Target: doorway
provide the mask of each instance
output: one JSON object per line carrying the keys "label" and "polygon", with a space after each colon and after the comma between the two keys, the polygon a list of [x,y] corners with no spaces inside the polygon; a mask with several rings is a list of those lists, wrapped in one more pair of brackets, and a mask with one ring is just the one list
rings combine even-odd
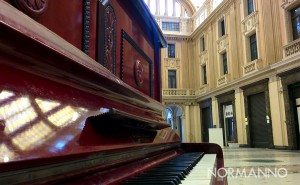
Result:
{"label": "doorway", "polygon": [[267,123],[266,112],[266,108],[265,93],[263,92],[261,93],[260,93],[248,96],[249,116],[250,136],[251,143],[250,143],[252,147],[259,148],[267,148],[270,146],[268,128],[267,124],[271,123]]}
{"label": "doorway", "polygon": [[300,125],[299,127],[300,121],[300,83],[296,83],[289,86],[290,97],[291,111],[292,109],[291,115],[293,115],[292,117],[292,121],[295,132],[294,136],[296,141],[296,149],[300,150]]}
{"label": "doorway", "polygon": [[209,128],[211,128],[211,114],[210,107],[205,107],[207,108],[203,108],[201,109],[202,125],[201,129],[202,137],[202,142],[209,142]]}
{"label": "doorway", "polygon": [[176,131],[176,132],[180,137],[182,141],[184,137],[183,132],[182,118],[183,112],[181,107],[177,105],[173,104],[174,105],[170,105],[166,108],[165,113],[167,123],[170,124],[172,129]]}

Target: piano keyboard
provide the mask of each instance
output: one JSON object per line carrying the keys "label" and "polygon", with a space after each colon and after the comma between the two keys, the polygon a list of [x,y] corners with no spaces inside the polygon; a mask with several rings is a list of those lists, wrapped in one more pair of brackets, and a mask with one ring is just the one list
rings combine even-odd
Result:
{"label": "piano keyboard", "polygon": [[214,171],[213,170],[216,158],[216,154],[205,154],[201,152],[197,153],[185,153],[173,159],[159,165],[133,178],[123,182],[123,185],[138,185],[142,184],[149,185],[175,185],[179,184],[186,185],[210,185],[212,179],[210,174],[208,170]]}

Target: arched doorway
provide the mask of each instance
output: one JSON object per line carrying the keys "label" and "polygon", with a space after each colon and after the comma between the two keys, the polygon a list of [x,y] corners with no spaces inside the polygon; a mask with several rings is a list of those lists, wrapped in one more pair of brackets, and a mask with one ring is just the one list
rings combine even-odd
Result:
{"label": "arched doorway", "polygon": [[177,133],[181,138],[182,139],[184,138],[183,127],[183,122],[182,120],[183,112],[181,107],[177,105],[173,104],[167,107],[165,111],[165,118],[168,124],[170,124],[172,129],[176,131]]}

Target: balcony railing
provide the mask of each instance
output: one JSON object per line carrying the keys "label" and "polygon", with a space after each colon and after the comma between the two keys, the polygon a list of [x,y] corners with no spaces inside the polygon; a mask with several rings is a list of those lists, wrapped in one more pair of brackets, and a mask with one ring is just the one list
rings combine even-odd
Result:
{"label": "balcony railing", "polygon": [[202,85],[199,90],[199,94],[203,94],[203,93],[207,92],[208,88],[208,85],[206,84],[204,85]]}
{"label": "balcony railing", "polygon": [[255,60],[246,64],[243,68],[244,74],[245,75],[246,75],[259,70],[262,66],[261,65],[261,60],[257,59],[258,60]]}
{"label": "balcony railing", "polygon": [[188,89],[163,89],[162,91],[162,95],[165,96],[194,96],[200,94],[196,91],[198,90]]}
{"label": "balcony railing", "polygon": [[284,57],[288,57],[293,55],[298,54],[300,53],[300,39],[298,39],[294,41],[285,46],[284,47]]}
{"label": "balcony railing", "polygon": [[229,74],[226,74],[224,75],[219,78],[217,84],[218,82],[218,86],[220,86],[228,83],[230,76]]}

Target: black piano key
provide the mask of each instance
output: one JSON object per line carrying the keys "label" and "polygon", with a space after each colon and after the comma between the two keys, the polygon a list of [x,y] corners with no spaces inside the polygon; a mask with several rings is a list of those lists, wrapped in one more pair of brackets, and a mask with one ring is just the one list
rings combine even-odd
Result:
{"label": "black piano key", "polygon": [[171,181],[175,183],[175,184],[179,184],[181,181],[178,177],[174,176],[150,176],[152,177],[146,176],[138,176],[130,180],[133,181],[149,181],[153,182],[160,181]]}
{"label": "black piano key", "polygon": [[168,184],[172,183],[173,184],[180,184],[181,180],[183,180],[185,177],[201,159],[203,155],[202,151],[199,153],[186,153],[175,158],[165,162],[135,177],[124,182],[123,184],[154,184],[152,185]]}
{"label": "black piano key", "polygon": [[162,185],[178,185],[180,184],[175,181],[171,179],[160,179],[162,180],[156,179],[143,179],[145,180],[141,179],[131,179],[129,180],[128,180],[124,183],[122,184],[134,184],[138,185],[141,184],[145,184]]}
{"label": "black piano key", "polygon": [[159,179],[167,177],[168,178],[170,177],[175,179],[179,181],[181,180],[179,176],[176,174],[165,174],[159,175],[161,174],[154,174],[149,173],[145,174],[141,174],[135,177],[136,178],[157,178]]}
{"label": "black piano key", "polygon": [[155,175],[159,176],[168,175],[174,175],[178,176],[181,180],[185,178],[185,175],[177,172],[159,172],[161,173],[153,172],[146,172],[148,173],[143,173],[143,174],[148,175],[152,176],[151,175],[155,176]]}
{"label": "black piano key", "polygon": [[133,182],[127,181],[122,184],[123,185],[177,185],[173,182],[168,181],[152,182]]}
{"label": "black piano key", "polygon": [[171,176],[179,180],[181,180],[185,178],[182,176],[177,175],[179,174],[173,173],[161,173],[157,174],[153,173],[144,173],[146,174],[141,174],[137,176],[138,178],[151,177],[158,177],[156,178],[164,177],[168,177],[166,176],[170,177]]}

